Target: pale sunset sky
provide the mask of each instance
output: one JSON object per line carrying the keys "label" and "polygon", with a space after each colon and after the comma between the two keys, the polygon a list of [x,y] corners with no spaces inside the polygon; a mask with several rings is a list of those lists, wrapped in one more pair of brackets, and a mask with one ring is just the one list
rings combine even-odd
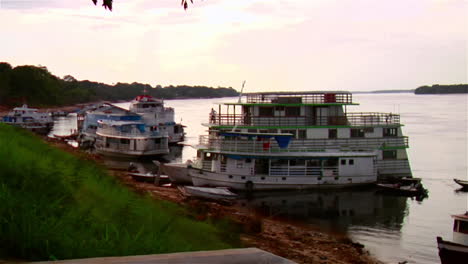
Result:
{"label": "pale sunset sky", "polygon": [[59,77],[69,74],[80,80],[98,81],[110,84],[120,82],[139,82],[153,85],[199,85],[231,87],[239,90],[243,80],[247,80],[245,92],[295,90],[338,90],[361,91],[392,89],[413,89],[423,85],[467,83],[468,2],[464,0],[228,0],[195,0],[186,11],[180,5],[180,0],[114,0],[114,10],[110,12],[101,7],[101,0],[95,7],[90,0],[0,0],[0,60],[14,65],[43,65]]}

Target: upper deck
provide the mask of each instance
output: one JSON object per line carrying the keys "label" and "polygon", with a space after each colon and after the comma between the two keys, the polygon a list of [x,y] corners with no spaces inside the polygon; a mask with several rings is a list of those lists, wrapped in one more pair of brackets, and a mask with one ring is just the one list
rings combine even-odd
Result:
{"label": "upper deck", "polygon": [[350,92],[342,91],[315,91],[313,92],[269,92],[251,93],[246,95],[246,102],[243,104],[262,104],[285,105],[353,105],[357,105],[352,102],[352,95]]}

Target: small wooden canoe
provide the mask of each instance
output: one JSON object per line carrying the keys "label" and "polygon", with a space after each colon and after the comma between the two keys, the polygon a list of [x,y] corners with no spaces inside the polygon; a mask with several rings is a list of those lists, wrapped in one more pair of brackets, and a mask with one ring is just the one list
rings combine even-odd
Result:
{"label": "small wooden canoe", "polygon": [[183,187],[179,187],[179,189],[184,195],[208,199],[217,200],[229,200],[236,199],[238,195],[232,192],[227,188],[219,187],[215,188],[207,187],[184,186]]}
{"label": "small wooden canoe", "polygon": [[427,192],[424,188],[413,185],[402,185],[398,183],[393,184],[389,183],[385,184],[386,183],[377,184],[377,186],[381,188],[383,190],[397,194],[409,196],[416,196],[426,194]]}
{"label": "small wooden canoe", "polygon": [[464,180],[456,179],[454,179],[455,182],[460,185],[464,188],[467,188],[468,190],[468,181]]}
{"label": "small wooden canoe", "polygon": [[[158,174],[150,173],[144,173],[132,172],[128,172],[129,177],[130,176],[135,180],[141,182],[148,182],[153,183],[156,181],[157,181]],[[159,175],[159,182],[168,182],[169,180],[168,176],[166,175]]]}

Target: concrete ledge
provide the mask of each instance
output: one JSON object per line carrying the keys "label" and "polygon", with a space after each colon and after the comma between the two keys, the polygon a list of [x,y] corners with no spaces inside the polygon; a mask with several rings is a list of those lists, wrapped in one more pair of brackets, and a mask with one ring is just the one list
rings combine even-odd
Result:
{"label": "concrete ledge", "polygon": [[124,263],[137,264],[209,264],[213,263],[230,264],[248,264],[252,263],[261,264],[292,264],[296,263],[257,248],[246,248],[244,249],[233,249],[209,251],[188,252],[178,253],[129,256],[92,258],[42,262],[33,262],[36,263],[67,264],[84,264],[95,263],[118,264]]}

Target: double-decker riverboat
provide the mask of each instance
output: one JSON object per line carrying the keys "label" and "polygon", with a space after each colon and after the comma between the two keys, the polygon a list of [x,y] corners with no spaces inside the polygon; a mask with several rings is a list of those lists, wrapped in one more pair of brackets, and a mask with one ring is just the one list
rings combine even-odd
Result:
{"label": "double-decker riverboat", "polygon": [[96,132],[97,137],[96,139],[95,148],[98,153],[112,156],[125,157],[139,157],[164,155],[169,153],[167,133],[161,132],[156,128],[146,126],[145,122],[133,121],[99,120]]}
{"label": "double-decker riverboat", "polygon": [[14,108],[12,111],[2,118],[2,122],[12,125],[19,126],[26,129],[30,130],[39,134],[48,134],[53,126],[53,119],[50,113],[40,112],[35,108],[29,108],[25,103],[23,106]]}
{"label": "double-decker riverboat", "polygon": [[358,105],[352,101],[352,94],[348,92],[266,92],[248,94],[243,101],[220,104],[218,111],[212,110],[207,125],[209,134],[200,138],[197,161],[192,164],[188,171],[194,185],[228,186],[237,189],[266,189],[309,188],[329,186],[347,186],[372,183],[379,179],[408,177],[412,176],[406,152],[408,140],[402,133],[399,115],[391,113],[348,113],[347,106]]}
{"label": "double-decker riverboat", "polygon": [[170,107],[164,107],[164,101],[145,94],[136,97],[130,104],[129,110],[142,116],[142,120],[149,126],[158,126],[161,132],[166,132],[168,136],[169,143],[177,143],[183,141],[185,136],[183,125],[175,122],[174,109]]}

